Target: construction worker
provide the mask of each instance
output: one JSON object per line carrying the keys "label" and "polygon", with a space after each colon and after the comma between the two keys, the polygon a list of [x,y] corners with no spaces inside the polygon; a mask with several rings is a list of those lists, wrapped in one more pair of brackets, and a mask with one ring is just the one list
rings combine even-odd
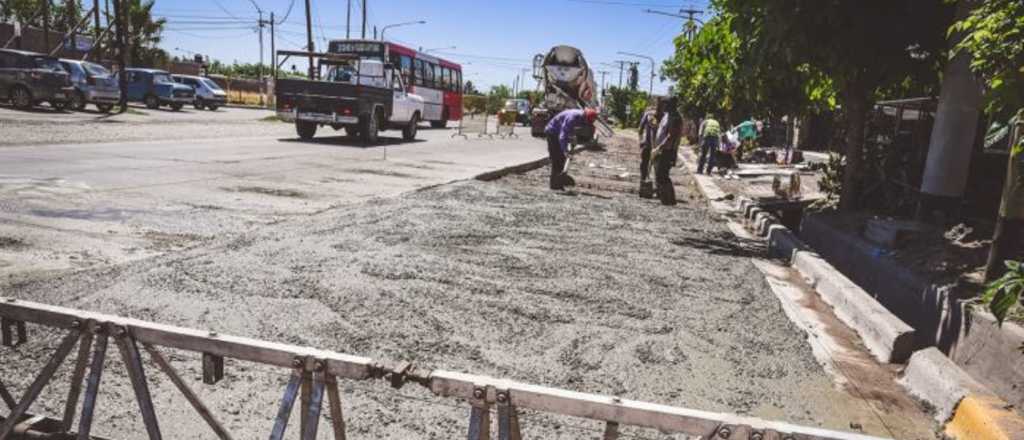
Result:
{"label": "construction worker", "polygon": [[581,109],[571,109],[563,111],[550,120],[545,129],[548,143],[548,149],[551,166],[550,189],[559,191],[567,186],[574,186],[576,182],[567,174],[567,160],[570,144],[575,138],[576,129],[586,124],[593,125],[597,118],[598,112],[591,108]]}
{"label": "construction worker", "polygon": [[641,198],[653,198],[653,184],[650,180],[651,160],[651,152],[653,148],[661,116],[661,107],[660,102],[658,102],[647,109],[640,120],[639,129],[639,144],[641,151],[640,180],[640,191],[639,193]]}
{"label": "construction worker", "polygon": [[669,176],[671,170],[675,165],[678,154],[678,149],[682,136],[683,121],[678,109],[678,102],[676,97],[669,97],[664,104],[664,115],[661,119],[652,153],[655,163],[655,172],[656,192],[663,205],[676,205],[674,185]]}
{"label": "construction worker", "polygon": [[698,137],[700,144],[700,153],[697,174],[705,174],[705,166],[707,166],[707,173],[710,174],[715,164],[715,154],[719,147],[719,143],[721,132],[721,124],[709,113],[701,124],[698,131]]}

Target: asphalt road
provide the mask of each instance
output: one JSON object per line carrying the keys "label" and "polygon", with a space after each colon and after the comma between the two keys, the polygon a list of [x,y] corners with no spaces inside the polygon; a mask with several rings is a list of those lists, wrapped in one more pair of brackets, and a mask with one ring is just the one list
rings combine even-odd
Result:
{"label": "asphalt road", "polygon": [[[27,145],[0,147],[0,267],[0,277],[17,277],[57,270],[116,264],[200,245],[207,241],[296,218],[343,207],[353,202],[391,196],[480,174],[506,165],[530,161],[545,156],[544,146],[531,139],[469,141],[451,137],[451,130],[422,129],[416,142],[403,142],[398,131],[384,132],[382,144],[370,148],[326,129],[312,142],[299,142],[291,124],[264,120],[271,112],[228,108],[215,112],[162,112],[153,116],[125,115],[125,123],[99,124],[80,114],[64,113],[50,121],[45,113],[19,113],[6,109],[0,113],[6,139],[36,139]],[[90,126],[92,137],[113,140],[102,143],[64,143],[63,136],[41,144],[53,131],[65,134],[63,125]],[[171,126],[176,136],[166,139],[151,133]],[[121,139],[143,137],[145,141]]]}

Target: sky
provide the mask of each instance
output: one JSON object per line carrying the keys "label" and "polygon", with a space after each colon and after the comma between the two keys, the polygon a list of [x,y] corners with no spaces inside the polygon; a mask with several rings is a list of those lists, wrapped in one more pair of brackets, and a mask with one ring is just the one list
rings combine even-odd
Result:
{"label": "sky", "polygon": [[[498,84],[512,85],[518,75],[531,76],[521,70],[530,68],[533,56],[560,44],[568,44],[582,50],[600,82],[604,70],[608,86],[619,82],[618,60],[640,61],[640,87],[647,90],[652,64],[645,59],[617,54],[621,50],[655,58],[657,69],[674,52],[673,41],[683,23],[682,19],[644,12],[648,8],[676,14],[682,8],[707,9],[707,0],[680,1],[658,0],[367,0],[368,20],[367,35],[372,37],[372,27],[421,20],[427,24],[395,27],[387,30],[386,39],[417,48],[438,49],[431,54],[463,64],[464,78],[484,90]],[[189,57],[196,52],[224,62],[257,62],[260,57],[257,23],[257,6],[268,20],[273,11],[277,22],[283,21],[293,0],[155,0],[155,16],[167,18],[161,46],[173,55]],[[327,40],[345,37],[347,0],[310,0],[316,49],[325,49]],[[305,45],[305,0],[295,0],[291,12],[277,30],[277,49],[298,49]],[[361,0],[352,0],[352,36],[361,37]],[[264,34],[264,56],[269,64],[270,55],[269,27]],[[670,84],[655,78],[654,93],[664,93]],[[526,87],[533,88],[537,85],[530,77]]]}

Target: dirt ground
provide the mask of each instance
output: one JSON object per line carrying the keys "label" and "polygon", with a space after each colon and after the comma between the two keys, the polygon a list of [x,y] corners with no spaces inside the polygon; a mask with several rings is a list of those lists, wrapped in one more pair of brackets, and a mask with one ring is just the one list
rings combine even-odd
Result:
{"label": "dirt ground", "polygon": [[[850,419],[847,407],[861,403],[837,387],[814,359],[803,333],[791,324],[750,258],[765,251],[756,243],[739,241],[705,208],[682,175],[678,179],[679,206],[667,207],[625,193],[636,185],[632,145],[616,143],[606,151],[584,152],[572,160],[580,185],[576,191],[556,192],[545,189],[547,168],[491,182],[463,182],[337,208],[312,217],[178,253],[118,266],[62,275],[46,280],[2,287],[4,294],[31,300],[379,358],[413,361],[425,368],[439,368],[712,411],[745,414],[806,425],[846,430],[870,421]],[[342,390],[350,438],[451,438],[465,434],[469,407],[459,402],[437,399],[411,386],[396,392],[380,384],[345,382]],[[201,386],[199,361],[196,355],[176,353],[171,358],[237,438],[262,438],[268,433],[289,372],[228,360],[225,380],[216,386]],[[122,366],[111,349],[94,433],[132,439],[145,436]],[[214,438],[166,379],[149,366],[156,406],[167,438]],[[16,350],[1,350],[0,377],[16,390],[23,390],[57,338],[46,331],[33,331],[33,342]],[[598,436],[599,424],[527,414],[522,419],[525,438],[565,439]],[[62,414],[65,383],[49,387],[35,412]],[[658,433],[639,431],[641,438],[666,438]],[[325,424],[319,438],[329,438]]]}

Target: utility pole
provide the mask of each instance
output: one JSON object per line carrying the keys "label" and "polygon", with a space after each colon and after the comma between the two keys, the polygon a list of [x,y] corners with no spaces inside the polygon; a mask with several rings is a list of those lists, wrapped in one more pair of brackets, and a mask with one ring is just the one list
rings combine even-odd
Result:
{"label": "utility pole", "polygon": [[363,0],[362,7],[362,39],[366,40],[367,18],[367,0]]}
{"label": "utility pole", "polygon": [[98,44],[101,33],[101,30],[99,0],[94,0],[93,10],[94,14],[94,30],[95,36],[93,44],[94,46]]}
{"label": "utility pole", "polygon": [[618,65],[619,64],[620,69],[620,73],[619,77],[618,88],[622,88],[623,79],[625,62],[626,61],[617,61]]}
{"label": "utility pole", "polygon": [[605,80],[606,76],[610,73],[607,71],[602,71],[604,70],[598,72],[601,74],[601,91],[602,101],[603,103],[603,99],[604,93],[606,89],[606,84]]}
{"label": "utility pole", "polygon": [[264,56],[263,33],[265,22],[262,17],[263,11],[258,9],[259,17],[258,23],[259,33],[259,41],[260,61],[258,67],[258,76],[260,83],[259,90],[260,88],[260,106],[264,105],[264,83],[265,85],[264,76]]}
{"label": "utility pole", "polygon": [[119,113],[123,113],[127,111],[127,102],[128,88],[126,49],[125,45],[126,35],[126,30],[124,24],[122,2],[127,0],[113,0],[114,10],[114,18],[116,29],[114,46],[117,54],[119,87],[121,94],[119,105],[120,107]]}
{"label": "utility pole", "polygon": [[44,50],[41,52],[49,52],[50,45],[49,34],[50,6],[51,8],[50,0],[43,0],[43,30]]}
{"label": "utility pole", "polygon": [[696,23],[703,25],[703,22],[694,16],[703,14],[703,10],[691,9],[680,9],[679,14],[674,14],[655,10],[647,9],[643,12],[654,14],[686,19],[684,34],[689,40],[693,39],[696,33],[697,29]]}
{"label": "utility pole", "polygon": [[351,14],[352,0],[347,0],[346,26],[346,39],[351,39],[351,34],[350,32],[351,28]]}
{"label": "utility pole", "polygon": [[307,51],[310,53],[308,57],[308,76],[310,80],[315,79],[314,60],[312,53],[314,49],[311,20],[311,9],[310,4],[311,0],[305,0],[306,14],[307,47]]}
{"label": "utility pole", "polygon": [[275,79],[277,76],[277,60],[275,38],[275,15],[273,11],[270,14],[270,33],[271,53],[272,51],[271,58],[272,63],[271,68],[271,74]]}

